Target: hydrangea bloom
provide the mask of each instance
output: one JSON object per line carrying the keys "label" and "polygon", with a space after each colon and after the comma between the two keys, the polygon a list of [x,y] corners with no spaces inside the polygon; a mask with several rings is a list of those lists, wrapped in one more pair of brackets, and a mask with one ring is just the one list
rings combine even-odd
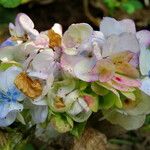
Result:
{"label": "hydrangea bloom", "polygon": [[[39,137],[42,132],[50,131],[56,134],[70,131],[72,134],[79,135],[81,126],[84,127],[86,122],[92,113],[102,112],[104,118],[114,124],[118,124],[128,130],[137,129],[143,125],[147,114],[150,114],[150,80],[149,76],[150,72],[150,64],[148,60],[150,55],[149,46],[150,48],[150,32],[145,30],[137,32],[133,21],[129,19],[118,21],[113,18],[105,17],[101,22],[99,31],[95,31],[91,26],[85,23],[72,24],[62,35],[62,25],[56,24],[50,29],[40,33],[34,28],[34,24],[30,18],[22,13],[17,15],[15,23],[9,25],[11,37],[1,44],[0,49],[0,76],[2,80],[0,82],[0,108],[3,110],[0,114],[0,127],[8,126],[15,121],[17,114],[22,115],[22,123],[26,123],[31,125],[37,125],[36,132]],[[29,121],[25,116],[31,115],[32,120]],[[41,124],[45,124],[45,130]]]}
{"label": "hydrangea bloom", "polygon": [[1,110],[0,117],[0,126],[7,126],[11,124],[15,121],[17,114],[17,112],[19,112],[23,110],[23,105],[20,103],[18,103],[24,99],[24,95],[18,90],[14,84],[14,81],[16,77],[21,71],[21,69],[16,67],[12,67],[10,68],[9,68],[5,71],[1,71],[0,74],[0,79],[1,77],[0,84],[0,106]]}

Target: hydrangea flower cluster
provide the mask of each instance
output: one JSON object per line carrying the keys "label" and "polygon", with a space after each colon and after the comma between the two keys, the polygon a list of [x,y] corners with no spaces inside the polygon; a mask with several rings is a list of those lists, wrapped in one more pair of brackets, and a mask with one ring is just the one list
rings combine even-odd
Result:
{"label": "hydrangea flower cluster", "polygon": [[20,13],[17,16],[14,24],[10,22],[9,27],[11,37],[0,45],[0,106],[1,110],[0,115],[0,127],[5,127],[10,125],[15,121],[19,121],[27,125],[37,125],[38,130],[43,123],[47,127],[51,128],[60,133],[69,132],[75,135],[79,134],[90,116],[94,113],[102,113],[105,119],[114,124],[118,124],[128,130],[132,130],[141,127],[144,123],[146,115],[150,113],[150,51],[150,32],[146,30],[136,32],[135,24],[132,20],[126,19],[119,21],[109,17],[104,17],[100,24],[100,30],[95,32],[89,24],[84,23],[72,24],[62,35],[62,30],[61,25],[55,24],[51,29],[39,33],[34,27],[34,23],[26,14]]}

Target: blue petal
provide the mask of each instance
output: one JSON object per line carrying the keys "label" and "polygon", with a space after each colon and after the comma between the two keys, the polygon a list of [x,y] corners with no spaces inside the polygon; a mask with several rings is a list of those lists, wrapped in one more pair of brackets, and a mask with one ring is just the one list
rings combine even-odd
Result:
{"label": "blue petal", "polygon": [[16,43],[10,39],[7,39],[7,40],[3,42],[0,46],[0,48],[2,48],[8,46],[12,46],[16,45]]}

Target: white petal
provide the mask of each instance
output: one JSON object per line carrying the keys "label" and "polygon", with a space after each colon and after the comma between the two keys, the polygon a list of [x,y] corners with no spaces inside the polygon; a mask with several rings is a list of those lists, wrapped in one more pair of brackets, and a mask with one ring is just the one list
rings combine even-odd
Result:
{"label": "white petal", "polygon": [[39,97],[33,101],[32,100],[32,104],[37,105],[39,105],[43,106],[47,105],[47,103],[46,99],[42,97]]}
{"label": "white petal", "polygon": [[141,90],[145,93],[150,96],[150,78],[146,77],[147,78],[142,79],[141,84],[142,82],[140,89]]}
{"label": "white petal", "polygon": [[95,65],[96,62],[95,59],[85,59],[87,58],[84,59],[76,64],[74,68],[74,70],[76,77],[84,81],[90,82],[98,80],[98,76],[93,74],[92,75],[92,70]]}
{"label": "white petal", "polygon": [[45,50],[41,52],[37,55],[36,56],[33,60],[32,62],[32,66],[35,71],[43,72],[44,73],[48,73],[46,72],[51,71],[53,70],[54,58],[54,54],[52,49],[49,49]]}
{"label": "white petal", "polygon": [[107,37],[114,34],[117,35],[118,35],[124,32],[134,33],[136,32],[135,27],[135,25],[133,21],[129,19],[125,19],[120,21],[117,21],[116,19],[108,17],[104,17],[102,21],[101,22],[100,27],[100,31]]}
{"label": "white petal", "polygon": [[34,123],[36,123],[36,124],[44,122],[46,120],[48,113],[48,106],[34,106],[31,110],[32,120],[33,118]]}
{"label": "white petal", "polygon": [[150,57],[150,52],[145,46],[141,46],[141,49],[139,59],[139,63],[140,71],[142,75],[149,75],[150,71],[150,61],[148,61]]}
{"label": "white petal", "polygon": [[14,87],[14,81],[16,77],[21,71],[21,69],[17,67],[11,67],[9,68],[5,71],[4,72],[0,72],[0,80],[1,78],[0,83],[0,90],[5,91],[3,92],[7,92],[8,89],[12,87]]}
{"label": "white petal", "polygon": [[130,51],[136,53],[138,53],[140,50],[139,44],[137,39],[135,35],[131,33],[123,33],[119,35],[120,36],[113,35],[108,38],[104,44],[102,54],[103,57],[110,56],[112,54],[119,53],[117,52]]}
{"label": "white petal", "polygon": [[10,125],[15,121],[17,113],[15,112],[11,112],[4,118],[0,119],[0,127],[5,127]]}
{"label": "white petal", "polygon": [[124,19],[120,21],[119,22],[121,27],[122,25],[123,32],[126,32],[135,34],[136,33],[136,29],[134,21],[130,19]]}
{"label": "white petal", "polygon": [[70,105],[77,100],[79,96],[79,92],[76,90],[74,90],[74,91],[70,93],[64,98],[64,103],[67,105],[65,106]]}
{"label": "white petal", "polygon": [[22,111],[23,109],[23,105],[16,102],[8,102],[4,103],[1,103],[0,106],[0,110],[1,110],[0,114],[0,118],[2,118],[6,117],[8,113],[15,110],[16,111]]}
{"label": "white petal", "polygon": [[54,32],[62,36],[62,28],[61,24],[55,23],[52,28],[53,31],[54,29]]}
{"label": "white petal", "polygon": [[16,20],[15,24],[18,24],[23,28],[28,31],[30,28],[34,28],[34,24],[30,18],[25,14],[23,13],[19,13],[16,18]]}
{"label": "white petal", "polygon": [[74,103],[72,107],[68,112],[68,114],[76,116],[74,115],[76,115],[82,112],[83,110],[83,109],[77,101],[75,102]]}
{"label": "white petal", "polygon": [[74,69],[75,65],[80,61],[81,61],[83,57],[79,56],[71,56],[64,54],[62,54],[61,59],[61,66],[63,69],[63,70],[67,72],[73,76],[75,76]]}
{"label": "white petal", "polygon": [[146,30],[142,30],[136,33],[136,34],[138,41],[139,39],[140,44],[145,44],[143,45],[147,47],[150,46],[150,31]]}

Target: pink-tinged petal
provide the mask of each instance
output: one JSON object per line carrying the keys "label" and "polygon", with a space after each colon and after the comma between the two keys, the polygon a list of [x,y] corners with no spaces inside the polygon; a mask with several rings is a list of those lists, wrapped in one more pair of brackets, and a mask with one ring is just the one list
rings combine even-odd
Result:
{"label": "pink-tinged petal", "polygon": [[141,82],[139,80],[130,78],[128,77],[122,76],[124,75],[115,74],[115,75],[112,80],[119,84],[131,87],[140,87],[141,86]]}
{"label": "pink-tinged petal", "polygon": [[88,95],[87,93],[87,95],[83,95],[83,98],[85,102],[86,102],[88,106],[93,112],[97,112],[99,108],[99,100],[97,96]]}
{"label": "pink-tinged petal", "polygon": [[84,58],[76,64],[74,68],[74,72],[77,78],[78,78],[84,81],[89,82],[97,81],[98,79],[98,75],[93,73],[92,70],[95,65],[96,61],[95,63],[95,59],[89,58],[91,59],[85,58]]}
{"label": "pink-tinged petal", "polygon": [[138,41],[139,39],[140,44],[144,44],[146,47],[150,46],[150,31],[146,30],[142,30],[136,33],[136,34]]}
{"label": "pink-tinged petal", "polygon": [[48,48],[49,46],[49,40],[48,36],[42,33],[41,32],[40,36],[38,36],[34,42],[35,46],[39,48]]}
{"label": "pink-tinged petal", "polygon": [[96,66],[94,67],[93,72],[97,73],[99,76],[99,81],[102,82],[106,82],[110,80],[111,80],[115,73],[115,67],[113,63],[108,59],[101,59],[101,60],[97,62]]}
{"label": "pink-tinged petal", "polygon": [[102,21],[101,22],[100,27],[100,31],[107,37],[113,35],[113,34],[118,35],[124,32],[134,33],[136,32],[135,25],[133,21],[129,19],[125,19],[120,21],[117,21],[116,19],[108,17],[104,17]]}
{"label": "pink-tinged petal", "polygon": [[116,35],[112,35],[109,37],[108,38],[105,42],[103,46],[102,52],[102,56],[105,57],[121,52],[128,51],[135,53],[138,53],[140,50],[139,44],[137,39],[135,35],[131,33],[123,33],[118,36]]}
{"label": "pink-tinged petal", "polygon": [[139,71],[134,67],[130,64],[128,63],[124,63],[116,65],[116,72],[127,76],[133,78],[138,78],[139,76]]}
{"label": "pink-tinged petal", "polygon": [[109,86],[113,87],[115,89],[120,90],[118,91],[131,92],[135,90],[133,87],[131,87],[127,86],[116,82],[112,80],[108,82],[107,82]]}

